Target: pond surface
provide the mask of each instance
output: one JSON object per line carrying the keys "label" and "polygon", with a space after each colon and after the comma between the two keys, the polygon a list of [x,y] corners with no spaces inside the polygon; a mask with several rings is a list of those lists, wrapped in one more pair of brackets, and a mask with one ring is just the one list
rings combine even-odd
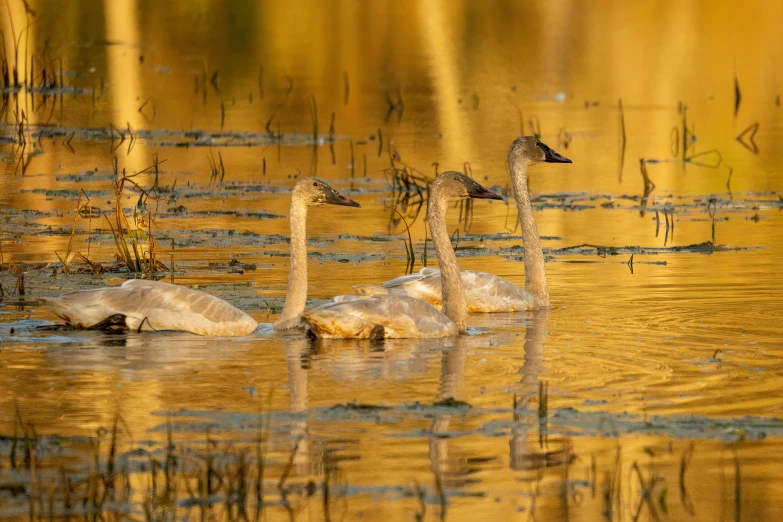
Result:
{"label": "pond surface", "polygon": [[[46,518],[270,520],[780,520],[783,515],[783,282],[779,267],[783,248],[783,143],[781,3],[764,1],[751,10],[730,2],[693,4],[448,2],[186,3],[176,6],[129,0],[63,6],[51,0],[10,0],[0,8],[9,78],[4,84],[0,131],[0,383],[0,519]],[[426,180],[445,170],[469,171],[480,182],[510,196],[505,151],[519,133],[541,133],[541,140],[573,160],[573,165],[541,164],[530,170],[535,213],[547,260],[551,311],[471,316],[469,335],[446,341],[308,341],[302,331],[280,335],[266,325],[248,338],[212,339],[177,333],[115,334],[50,329],[56,319],[36,298],[140,277],[117,259],[116,223],[149,259],[151,232],[158,279],[198,287],[226,299],[268,324],[282,307],[288,268],[288,193],[296,178],[316,174],[361,203],[362,208],[320,207],[308,216],[310,295],[313,304],[362,284],[377,284],[406,272],[409,225],[417,269],[437,264],[430,242],[425,249]],[[502,202],[477,201],[468,217],[456,207],[449,218],[462,268],[490,271],[524,286],[523,249],[513,198]]]}

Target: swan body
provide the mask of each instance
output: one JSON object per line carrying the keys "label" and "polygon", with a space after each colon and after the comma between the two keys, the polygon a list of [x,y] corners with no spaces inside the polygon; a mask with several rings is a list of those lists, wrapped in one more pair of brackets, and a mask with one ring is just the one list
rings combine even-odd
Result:
{"label": "swan body", "polygon": [[[502,278],[486,272],[462,270],[460,274],[469,313],[483,313],[506,312],[547,308],[550,304],[544,264],[544,257],[527,186],[527,167],[540,162],[559,163],[572,163],[569,159],[561,155],[531,135],[515,139],[509,150],[508,157],[514,194],[517,204],[525,249],[525,289],[521,288]],[[375,295],[387,293],[393,295],[405,295],[426,301],[436,307],[441,307],[441,273],[438,269],[424,268],[418,273],[395,278],[379,286],[355,286],[355,291],[361,295]]]}
{"label": "swan body", "polygon": [[303,318],[315,336],[322,338],[365,338],[369,339],[418,338],[435,338],[456,336],[459,332],[456,324],[433,306],[421,300],[406,296],[388,295],[377,295],[373,296],[338,296],[332,301],[304,313]]}
{"label": "swan body", "polygon": [[[470,270],[460,270],[460,276],[465,294],[468,313],[483,313],[508,312],[535,309],[537,304],[535,297],[516,285],[500,277],[490,273]],[[398,277],[386,282],[381,287],[363,286],[353,287],[359,295],[374,295],[385,294],[409,296],[426,302],[437,308],[441,307],[441,276],[439,268],[424,268],[418,273]]]}
{"label": "swan body", "polygon": [[[167,283],[144,280],[130,280],[117,287],[108,287],[70,293],[58,298],[40,298],[51,311],[71,325],[89,329],[106,329],[138,331],[153,330],[179,330],[207,336],[244,336],[256,331],[258,324],[252,317],[223,300],[203,292]],[[307,207],[328,204],[358,207],[360,205],[341,194],[326,183],[315,178],[304,178],[297,182],[292,192],[291,215],[291,264],[283,314],[274,325],[277,330],[300,326],[307,295],[305,218]]]}
{"label": "swan body", "polygon": [[422,338],[453,337],[466,329],[467,308],[456,257],[452,247],[445,220],[446,209],[449,203],[469,198],[502,199],[463,174],[455,172],[444,172],[436,178],[431,187],[428,215],[428,219],[441,269],[440,285],[441,311],[428,302],[406,295],[384,292],[363,296],[338,296],[332,301],[303,314],[302,318],[315,336],[326,338],[362,338],[369,339],[392,338]]}
{"label": "swan body", "polygon": [[116,328],[135,331],[154,330],[180,330],[207,336],[241,336],[251,334],[259,325],[252,317],[221,299],[201,291],[162,282],[136,279],[125,281],[121,286],[74,292],[58,298],[41,298],[50,310],[70,324],[83,328],[94,328],[113,316],[124,316],[112,325]]}

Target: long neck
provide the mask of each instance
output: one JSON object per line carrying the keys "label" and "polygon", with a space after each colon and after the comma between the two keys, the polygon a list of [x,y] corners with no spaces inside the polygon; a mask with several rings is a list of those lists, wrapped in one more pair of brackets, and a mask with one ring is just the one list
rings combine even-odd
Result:
{"label": "long neck", "polygon": [[431,195],[428,220],[435,249],[438,257],[441,274],[442,292],[442,312],[457,325],[460,331],[466,331],[467,307],[460,276],[460,271],[455,253],[452,247],[451,240],[449,236],[445,217],[447,202],[435,195]]}
{"label": "long neck", "polygon": [[537,300],[537,305],[543,307],[549,306],[549,294],[546,280],[544,256],[538,231],[529,197],[527,174],[527,163],[520,159],[510,158],[511,176],[515,198],[517,203],[519,220],[521,224],[524,246],[525,290]]}
{"label": "long neck", "polygon": [[307,208],[305,204],[296,197],[292,197],[290,212],[290,264],[286,296],[284,308],[278,323],[297,320],[305,308],[307,296],[308,275],[307,270],[306,223]]}

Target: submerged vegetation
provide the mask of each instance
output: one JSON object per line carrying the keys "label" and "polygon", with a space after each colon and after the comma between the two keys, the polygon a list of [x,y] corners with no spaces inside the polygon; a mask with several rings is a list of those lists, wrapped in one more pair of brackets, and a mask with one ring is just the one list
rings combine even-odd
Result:
{"label": "submerged vegetation", "polygon": [[[166,435],[159,441],[139,440],[122,416],[115,415],[111,424],[91,436],[70,438],[39,434],[16,405],[12,435],[0,436],[0,449],[5,458],[0,467],[0,517],[17,516],[32,520],[83,517],[92,520],[110,518],[157,521],[220,519],[242,521],[266,520],[270,517],[296,519],[305,512],[316,513],[319,520],[332,520],[360,513],[365,509],[358,497],[368,494],[378,499],[396,500],[424,515],[432,508],[444,519],[451,504],[463,497],[482,499],[486,493],[469,485],[472,472],[497,466],[500,457],[467,459],[468,469],[451,468],[440,433],[451,415],[463,415],[470,406],[450,398],[430,405],[410,405],[400,410],[352,402],[313,412],[310,416],[337,419],[350,417],[355,421],[387,422],[405,410],[412,418],[434,419],[431,429],[421,435],[430,438],[431,477],[425,485],[412,473],[407,487],[383,482],[373,485],[352,483],[349,470],[351,458],[343,441],[322,439],[267,408],[260,414],[236,414],[243,420],[242,436],[235,440],[211,434],[215,424],[200,433],[204,423],[182,421],[179,413],[152,431]],[[694,442],[678,441],[644,447],[645,461],[634,460],[620,450],[621,432],[629,429],[629,419],[617,419],[604,450],[590,454],[581,453],[579,441],[560,434],[563,422],[592,423],[573,411],[549,411],[547,385],[541,382],[538,396],[514,397],[510,421],[492,421],[509,439],[509,469],[523,486],[522,498],[527,511],[547,513],[553,508],[600,513],[608,520],[637,519],[645,511],[652,517],[683,511],[693,517],[710,507],[692,496],[692,460],[699,447]],[[731,483],[715,498],[738,514],[743,513],[742,442],[721,443],[728,452],[732,477],[719,479]],[[693,419],[679,429],[711,429],[709,421]],[[630,430],[657,429],[646,422]],[[767,425],[763,429],[780,431],[783,427]],[[450,438],[469,435],[451,432]]]}

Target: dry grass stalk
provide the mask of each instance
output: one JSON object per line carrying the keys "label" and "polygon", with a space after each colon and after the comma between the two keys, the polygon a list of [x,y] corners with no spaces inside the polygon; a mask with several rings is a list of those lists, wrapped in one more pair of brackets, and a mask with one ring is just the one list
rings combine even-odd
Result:
{"label": "dry grass stalk", "polygon": [[[145,218],[144,212],[137,214],[137,207],[146,208],[145,202],[150,199],[154,201],[158,199],[132,179],[145,172],[148,168],[134,174],[124,175],[115,182],[115,223],[113,224],[106,214],[104,216],[111,230],[117,251],[116,258],[131,271],[148,274],[160,271],[168,271],[168,267],[156,258],[157,242],[152,231],[152,227],[154,220],[152,210],[148,210]],[[134,220],[135,226],[131,227],[125,215],[122,202],[123,198],[131,198],[124,193],[127,183],[141,193],[138,204],[134,209]],[[147,250],[144,249],[143,239],[147,239]],[[147,230],[143,230],[145,225]]]}

